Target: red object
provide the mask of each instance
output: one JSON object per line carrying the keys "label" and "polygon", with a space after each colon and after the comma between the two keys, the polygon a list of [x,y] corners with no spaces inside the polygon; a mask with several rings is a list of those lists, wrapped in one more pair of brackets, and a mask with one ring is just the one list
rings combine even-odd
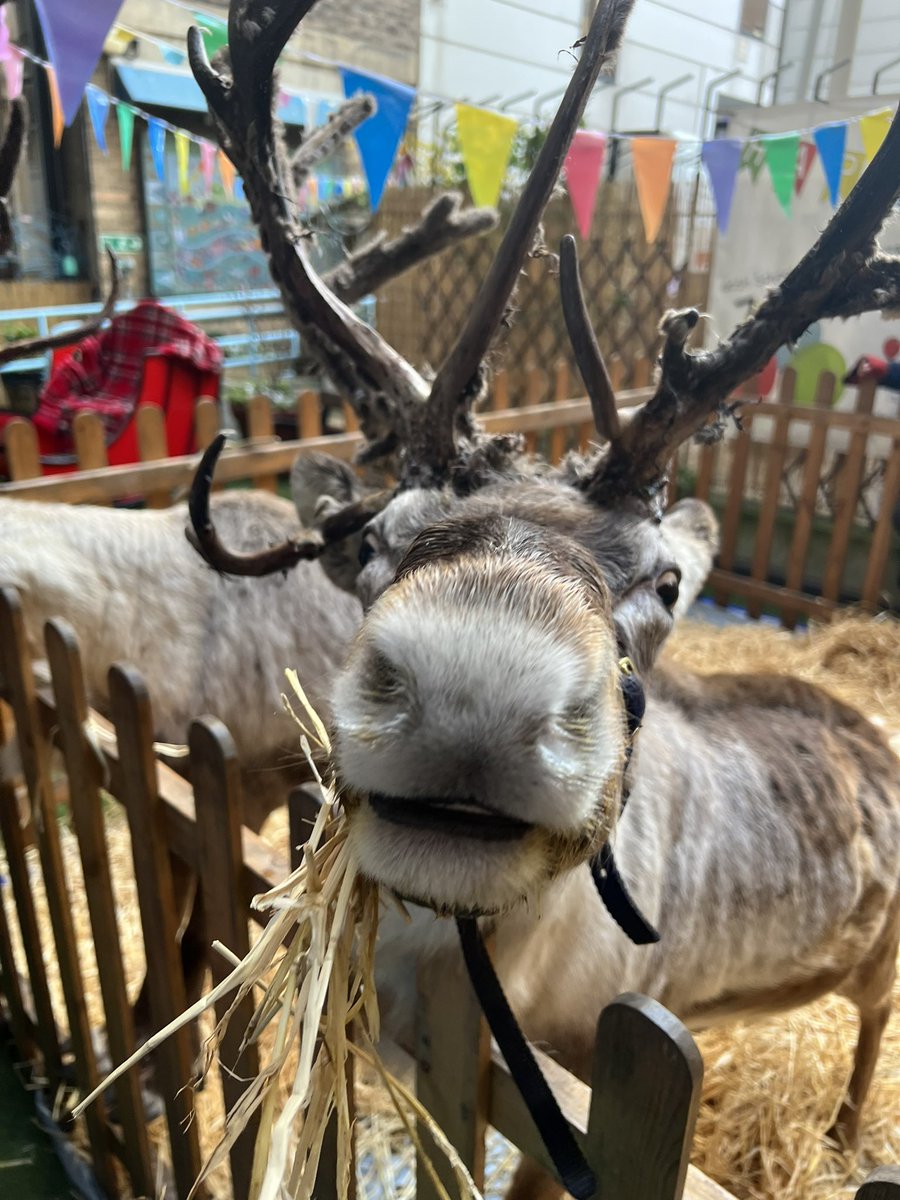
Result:
{"label": "red object", "polygon": [[857,384],[868,378],[874,377],[879,384],[883,379],[886,373],[888,364],[882,359],[867,354],[859,358],[845,377],[844,383]]}
{"label": "red object", "polygon": [[[183,455],[193,451],[193,408],[200,395],[218,397],[222,351],[200,329],[154,301],[143,301],[127,313],[113,319],[106,331],[53,354],[51,373],[32,420],[38,432],[39,451],[47,473],[77,469],[72,438],[72,423],[79,412],[95,412],[104,424],[109,465],[119,465],[139,461],[135,413],[139,404],[153,403],[165,411],[168,454]],[[13,417],[0,418],[0,430]]]}
{"label": "red object", "polygon": [[883,347],[883,353],[887,359],[892,360],[896,358],[900,352],[900,340],[894,337],[885,340]]}

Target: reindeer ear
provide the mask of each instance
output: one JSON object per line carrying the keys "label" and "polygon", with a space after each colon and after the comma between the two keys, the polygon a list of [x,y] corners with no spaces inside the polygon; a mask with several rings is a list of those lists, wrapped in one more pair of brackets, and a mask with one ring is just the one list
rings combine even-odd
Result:
{"label": "reindeer ear", "polygon": [[712,509],[706,502],[691,497],[677,502],[663,517],[662,526],[665,543],[671,551],[672,562],[681,572],[678,598],[674,610],[675,620],[684,616],[703,588],[719,548],[719,530],[718,521]]}
{"label": "reindeer ear", "polygon": [[624,595],[614,606],[613,617],[621,653],[631,659],[638,673],[643,676],[652,668],[663,644],[674,626],[674,616],[665,606],[656,592],[654,581],[647,580],[637,585]]}
{"label": "reindeer ear", "polygon": [[324,454],[314,453],[297,458],[291,471],[290,478],[291,495],[303,527],[309,529],[313,528],[317,522],[321,500],[326,497],[331,498],[340,507],[353,503],[363,497],[364,489],[350,464]]}

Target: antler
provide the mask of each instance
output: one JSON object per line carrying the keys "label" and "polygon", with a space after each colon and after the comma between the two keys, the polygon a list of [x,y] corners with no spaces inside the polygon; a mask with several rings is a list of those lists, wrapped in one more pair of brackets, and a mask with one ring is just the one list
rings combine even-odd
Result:
{"label": "antler", "polygon": [[255,553],[238,553],[228,550],[220,541],[210,515],[210,491],[216,464],[226,441],[225,434],[219,434],[204,452],[191,486],[188,504],[191,524],[185,531],[188,540],[209,565],[222,574],[257,577],[288,570],[301,561],[318,558],[329,545],[341,541],[364,526],[387,501],[389,495],[383,492],[373,493],[323,519],[320,530],[308,531],[273,547]]}
{"label": "antler", "polygon": [[38,337],[16,342],[0,350],[0,366],[19,359],[73,344],[97,332],[104,323],[113,316],[118,299],[120,278],[117,260],[112,252],[107,248],[112,274],[111,286],[102,309],[96,316],[76,328],[42,337]]}
{"label": "antler", "polygon": [[655,394],[613,442],[581,485],[597,503],[610,504],[628,495],[654,501],[665,477],[667,463],[678,446],[708,422],[740,384],[761,369],[781,345],[796,341],[815,320],[900,308],[900,258],[879,254],[875,239],[888,213],[900,197],[900,110],[876,156],[813,247],[748,320],[714,351],[692,353],[685,346],[700,314],[692,309],[669,312],[660,326],[665,338]]}
{"label": "antler", "polygon": [[611,443],[617,443],[622,435],[613,387],[588,316],[579,271],[576,243],[573,235],[565,235],[560,244],[560,257],[559,274],[561,298],[564,318],[576,361],[590,399],[595,427],[602,438]]}

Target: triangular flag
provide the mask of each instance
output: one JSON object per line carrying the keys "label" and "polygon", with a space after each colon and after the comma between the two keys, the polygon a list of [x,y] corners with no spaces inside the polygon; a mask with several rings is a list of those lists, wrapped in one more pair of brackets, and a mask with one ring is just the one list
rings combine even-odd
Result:
{"label": "triangular flag", "polygon": [[6,96],[8,100],[14,100],[21,97],[23,88],[24,62],[24,57],[18,47],[11,46],[9,55],[2,63],[3,70],[6,78]]}
{"label": "triangular flag", "polygon": [[110,98],[106,93],[90,84],[86,92],[89,115],[94,135],[98,145],[103,154],[108,154],[108,147],[106,137],[106,126],[110,108]]}
{"label": "triangular flag", "polygon": [[814,142],[802,140],[799,147],[794,184],[795,195],[799,196],[803,190],[816,155],[816,146]]}
{"label": "triangular flag", "polygon": [[58,148],[61,142],[66,123],[65,123],[58,82],[54,68],[48,64],[46,73],[51,105],[51,118],[54,146]]}
{"label": "triangular flag", "polygon": [[415,91],[412,87],[370,73],[340,68],[346,98],[359,93],[371,94],[376,103],[376,112],[355,129],[354,135],[369,188],[371,207],[373,211],[378,208],[401,139],[406,129]]}
{"label": "triangular flag", "polygon": [[190,189],[189,180],[190,148],[191,141],[187,133],[178,129],[175,133],[175,143],[179,190],[181,195],[187,195]]}
{"label": "triangular flag", "polygon": [[234,194],[234,187],[236,175],[236,169],[226,154],[220,150],[218,156],[219,171],[223,186],[226,195],[233,198]]}
{"label": "triangular flag", "polygon": [[866,159],[864,151],[860,150],[856,151],[848,150],[845,154],[839,196],[842,201],[847,197],[859,181],[866,167]]}
{"label": "triangular flag", "polygon": [[785,213],[790,216],[800,141],[799,133],[791,133],[779,136],[765,137],[761,139],[775,194]]}
{"label": "triangular flag", "polygon": [[723,234],[727,231],[734,194],[736,178],[741,161],[743,146],[739,140],[722,138],[704,142],[701,153],[703,163],[706,168],[715,203],[718,229]]}
{"label": "triangular flag", "polygon": [[75,3],[71,0],[35,0],[50,60],[56,72],[61,110],[65,125],[70,125],[77,114],[85,88],[100,58],[106,37],[122,4],[122,0],[92,0],[88,3]]}
{"label": "triangular flag", "polygon": [[579,129],[575,133],[564,163],[566,185],[569,193],[579,231],[583,239],[587,239],[591,229],[606,147],[606,136],[602,133]]}
{"label": "triangular flag", "polygon": [[862,141],[867,163],[872,160],[883,142],[890,126],[892,118],[892,110],[886,109],[879,112],[861,117],[859,122]]}
{"label": "triangular flag", "polygon": [[135,110],[125,103],[119,102],[116,106],[116,114],[118,126],[122,168],[126,170],[130,169],[133,141],[133,134],[135,115]]}
{"label": "triangular flag", "polygon": [[211,60],[216,53],[228,44],[228,28],[226,22],[218,18],[202,12],[193,11],[192,15],[203,36],[207,57]]}
{"label": "triangular flag", "polygon": [[11,54],[10,34],[6,18],[6,9],[4,5],[0,7],[0,62],[4,62],[8,60]]}
{"label": "triangular flag", "polygon": [[496,206],[506,173],[514,139],[518,128],[516,119],[458,102],[456,106],[457,128],[462,156],[471,194],[476,205],[490,207]]}
{"label": "triangular flag", "polygon": [[211,143],[203,140],[200,144],[200,172],[204,185],[204,192],[207,196],[211,193],[217,148]]}
{"label": "triangular flag", "polygon": [[165,183],[165,151],[166,127],[158,118],[150,117],[148,121],[148,135],[151,154],[157,176],[161,182]]}
{"label": "triangular flag", "polygon": [[171,65],[178,66],[182,65],[185,61],[186,57],[185,53],[173,47],[165,46],[161,48],[162,56],[165,62]]}
{"label": "triangular flag", "polygon": [[839,198],[846,144],[847,126],[845,122],[824,126],[814,130],[813,134],[828,186],[831,205],[837,207]]}
{"label": "triangular flag", "polygon": [[651,245],[656,239],[660,230],[669,192],[676,143],[673,139],[651,138],[632,138],[631,144],[635,182],[647,242]]}

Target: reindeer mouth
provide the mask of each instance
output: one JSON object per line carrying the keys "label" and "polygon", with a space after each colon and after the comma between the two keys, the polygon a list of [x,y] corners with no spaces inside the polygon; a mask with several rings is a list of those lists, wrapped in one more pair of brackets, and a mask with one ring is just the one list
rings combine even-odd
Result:
{"label": "reindeer mouth", "polygon": [[369,805],[378,817],[396,825],[459,837],[468,837],[483,841],[513,841],[522,837],[534,827],[527,822],[507,816],[469,799],[463,800],[444,800],[399,798],[371,792],[368,797]]}

